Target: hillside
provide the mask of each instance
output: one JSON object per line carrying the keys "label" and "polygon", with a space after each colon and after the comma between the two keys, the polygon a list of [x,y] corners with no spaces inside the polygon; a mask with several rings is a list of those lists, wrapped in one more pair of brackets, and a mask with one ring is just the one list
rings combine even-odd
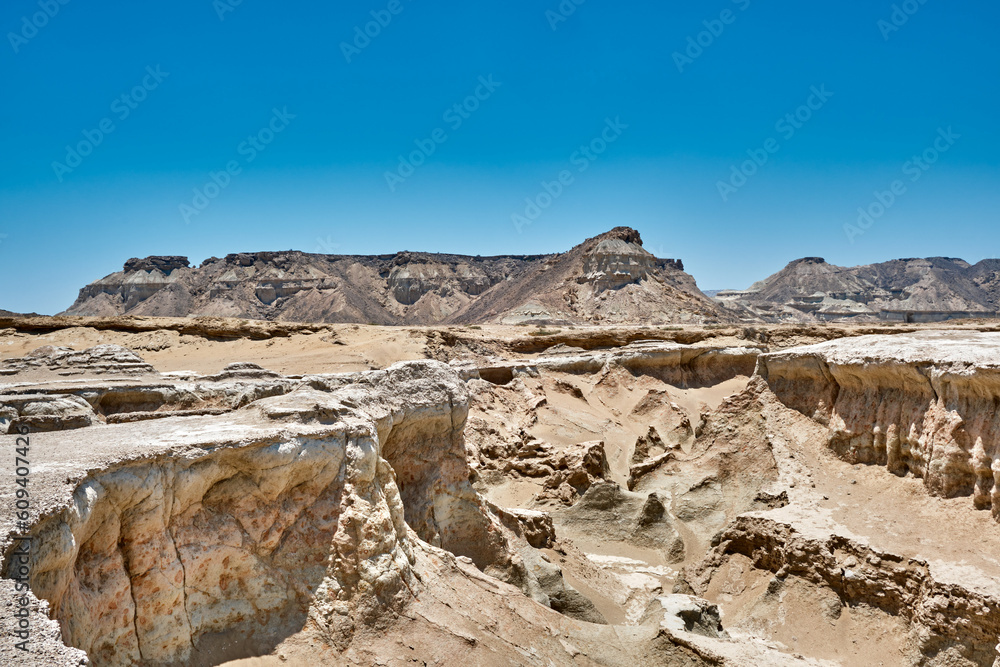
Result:
{"label": "hillside", "polygon": [[194,268],[185,256],[131,258],[121,270],[84,287],[66,315],[106,316],[129,315],[169,317],[209,316],[281,321],[392,324],[556,323],[650,323],[730,321],[733,315],[701,293],[679,260],[658,259],[644,249],[638,231],[621,226],[559,254],[484,257],[412,252],[373,256],[325,255],[291,251],[230,254],[223,258],[210,258]]}
{"label": "hillside", "polygon": [[1000,306],[1000,260],[985,260],[973,266],[960,259],[943,257],[903,259],[847,268],[828,264],[823,258],[809,257],[791,262],[782,270],[742,291],[722,290],[714,298],[727,306],[771,320],[857,319],[862,320],[940,321],[966,317],[993,317]]}

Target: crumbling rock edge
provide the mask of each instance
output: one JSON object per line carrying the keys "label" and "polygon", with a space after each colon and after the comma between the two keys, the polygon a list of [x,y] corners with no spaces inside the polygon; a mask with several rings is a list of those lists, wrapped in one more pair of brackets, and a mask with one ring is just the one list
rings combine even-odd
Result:
{"label": "crumbling rock edge", "polygon": [[507,384],[517,373],[558,372],[576,374],[597,374],[617,366],[632,372],[652,375],[676,386],[685,387],[709,386],[742,375],[748,376],[753,373],[758,356],[765,351],[763,345],[749,344],[738,347],[712,344],[690,345],[658,340],[631,341],[616,349],[557,353],[526,362],[498,360],[494,363],[480,363],[457,361],[451,363],[465,379],[476,377],[498,384]]}
{"label": "crumbling rock edge", "polygon": [[929,493],[943,497],[972,496],[976,509],[992,509],[993,515],[1000,522],[1000,413],[995,408],[1000,399],[1000,367],[994,353],[1000,346],[1000,334],[973,332],[928,332],[891,337],[867,336],[792,349],[760,356],[756,372],[765,380],[781,402],[828,427],[828,447],[847,462],[883,465],[893,474],[920,476]]}
{"label": "crumbling rock edge", "polygon": [[[483,571],[513,583],[543,603],[564,599],[572,590],[559,584],[561,574],[525,563],[529,540],[545,542],[552,527],[538,517],[523,516],[520,538],[502,523],[471,488],[462,434],[469,404],[465,386],[450,368],[438,362],[403,362],[386,370],[343,376],[312,376],[287,391],[222,415],[188,416],[76,429],[72,451],[52,446],[58,434],[47,434],[49,446],[35,445],[34,488],[44,489],[40,516],[30,530],[37,546],[31,557],[32,591],[43,599],[33,608],[34,627],[51,628],[50,615],[61,623],[62,641],[50,648],[61,658],[82,659],[70,646],[84,648],[93,664],[216,664],[223,659],[264,653],[305,626],[333,647],[346,647],[357,629],[388,625],[421,588],[420,573],[414,569],[414,545],[425,542],[468,559]],[[14,526],[4,522],[1,543],[9,567]],[[10,484],[1,499],[4,510],[14,509]],[[12,594],[13,581],[0,580],[4,594]],[[235,654],[229,652],[235,636],[241,638]],[[539,572],[550,581],[541,586]]]}

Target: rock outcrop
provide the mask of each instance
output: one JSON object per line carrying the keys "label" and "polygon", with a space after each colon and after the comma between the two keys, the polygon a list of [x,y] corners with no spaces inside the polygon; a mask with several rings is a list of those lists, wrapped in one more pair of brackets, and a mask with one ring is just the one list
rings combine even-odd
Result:
{"label": "rock outcrop", "polygon": [[1000,627],[1000,611],[996,598],[952,583],[936,581],[927,562],[882,551],[837,534],[820,537],[800,533],[785,523],[762,517],[745,516],[737,519],[718,536],[719,544],[688,576],[696,592],[702,594],[726,576],[726,567],[736,555],[746,558],[753,567],[774,576],[767,587],[779,592],[789,577],[801,579],[834,593],[828,615],[834,620],[840,615],[842,607],[871,606],[890,616],[904,619],[911,629],[912,653],[904,659],[905,664],[954,665],[992,665],[996,655],[997,632]]}
{"label": "rock outcrop", "polygon": [[504,384],[520,373],[554,372],[576,374],[597,374],[617,367],[639,374],[646,374],[676,386],[693,387],[713,385],[740,375],[752,375],[759,355],[765,350],[764,346],[755,344],[733,346],[706,344],[688,345],[656,340],[636,342],[612,349],[582,350],[553,353],[527,362],[499,360],[495,363],[469,362],[457,361],[452,364],[466,377],[480,377],[496,384]]}
{"label": "rock outcrop", "polygon": [[[85,651],[94,665],[149,664],[216,664],[222,660],[261,654],[305,628],[334,649],[344,650],[361,629],[385,627],[423,588],[416,555],[439,547],[517,586],[548,606],[600,620],[592,605],[562,581],[560,573],[537,559],[528,543],[551,544],[551,525],[538,517],[517,517],[518,531],[509,530],[470,486],[463,434],[468,407],[466,386],[447,365],[430,361],[401,363],[386,370],[351,375],[313,376],[291,382],[250,364],[227,367],[218,377],[165,382],[174,393],[151,387],[169,407],[181,395],[230,397],[225,414],[178,415],[77,428],[70,439],[54,434],[31,435],[33,518],[27,533],[33,544],[28,566],[32,594],[46,603],[34,606],[33,624],[44,628],[43,613],[60,622],[62,643]],[[12,576],[10,551],[14,542],[15,484],[5,482],[0,500],[4,513],[0,533],[6,576]],[[64,401],[92,411],[90,402],[71,393],[59,399],[44,392],[56,388],[42,383],[34,389],[41,398],[13,406],[20,420],[39,416],[29,406]],[[57,391],[78,390],[100,408],[104,399],[129,379],[108,378],[104,391],[93,391],[82,378]],[[117,403],[119,410],[149,407],[133,393],[131,403]],[[0,580],[3,595],[12,595],[12,580]],[[247,392],[246,385],[267,387],[264,392]]]}
{"label": "rock outcrop", "polygon": [[636,231],[633,235],[634,230],[623,230],[623,232],[601,240],[587,254],[584,260],[584,280],[594,284],[597,290],[617,289],[632,283],[637,283],[649,277],[659,267],[656,258],[642,248],[641,239]]}
{"label": "rock outcrop", "polygon": [[17,394],[15,395],[0,396],[0,423],[8,422],[6,432],[12,434],[66,430],[86,427],[91,425],[96,417],[94,411],[88,402],[75,395],[61,396],[55,395]]}
{"label": "rock outcrop", "polygon": [[[769,483],[760,487],[750,508],[721,526],[703,560],[685,569],[673,592],[696,595],[720,607],[728,633],[750,632],[826,658],[852,659],[827,632],[854,632],[858,664],[991,667],[997,655],[995,638],[1000,634],[1000,591],[993,552],[998,542],[989,517],[939,496],[974,493],[975,480],[968,477],[980,436],[985,444],[993,418],[995,351],[1000,348],[998,335],[954,331],[855,338],[760,355],[757,373],[743,394],[728,400],[701,426],[696,446],[719,455],[727,443],[738,443],[741,452],[767,453],[776,468]],[[898,474],[911,473],[921,481],[897,479],[882,469],[891,459],[890,442],[906,448]],[[719,458],[721,464],[746,480],[758,475],[745,465]],[[682,471],[687,463],[670,461],[666,470]],[[822,637],[821,641],[796,643],[809,635]],[[920,484],[932,490],[933,497],[921,493]]]}
{"label": "rock outcrop", "polygon": [[592,485],[574,506],[557,514],[557,520],[581,533],[661,552],[665,561],[675,563],[683,560],[685,548],[683,540],[673,524],[673,519],[666,509],[671,500],[656,493],[638,494],[625,491],[615,483],[606,482]]}
{"label": "rock outcrop", "polygon": [[0,423],[6,432],[14,433],[26,428],[29,432],[52,431],[80,428],[94,424],[135,422],[169,417],[214,415],[226,413],[263,398],[285,394],[297,383],[251,363],[231,364],[216,375],[173,378],[163,377],[133,351],[115,345],[101,345],[81,352],[49,346],[38,348],[24,357],[4,360],[0,366],[11,381],[10,385],[0,388]]}
{"label": "rock outcrop", "polygon": [[1000,521],[1000,417],[994,407],[1000,399],[1000,364],[995,354],[1000,345],[999,334],[968,332],[929,332],[888,337],[868,336],[802,347],[760,356],[758,370],[780,401],[828,427],[828,447],[849,462],[883,465],[895,474],[920,476],[929,492],[946,497],[972,495],[976,508],[991,509]]}
{"label": "rock outcrop", "polygon": [[139,271],[151,272],[155,270],[167,276],[176,269],[190,267],[190,263],[187,257],[179,256],[151,256],[144,258],[132,258],[127,261],[124,266],[124,271],[128,273]]}
{"label": "rock outcrop", "polygon": [[0,361],[0,375],[12,375],[33,370],[55,373],[59,375],[106,374],[119,374],[126,373],[135,374],[154,373],[154,368],[132,351],[118,345],[99,345],[82,351],[77,351],[67,347],[44,346],[37,348],[23,358],[11,358]]}

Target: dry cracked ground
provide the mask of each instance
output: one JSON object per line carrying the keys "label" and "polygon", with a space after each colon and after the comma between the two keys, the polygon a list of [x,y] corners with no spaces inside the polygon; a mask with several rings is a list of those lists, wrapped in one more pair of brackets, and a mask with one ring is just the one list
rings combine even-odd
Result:
{"label": "dry cracked ground", "polygon": [[[609,665],[921,665],[944,667],[1000,665],[1000,333],[983,323],[865,328],[825,326],[572,328],[291,325],[226,320],[31,318],[5,321],[0,337],[0,549],[3,555],[0,663],[36,665]],[[18,433],[28,433],[30,471],[26,488],[17,482]],[[29,492],[28,520],[17,524],[19,487]],[[30,593],[16,592],[19,576],[30,582]],[[17,648],[25,623],[31,640]]]}

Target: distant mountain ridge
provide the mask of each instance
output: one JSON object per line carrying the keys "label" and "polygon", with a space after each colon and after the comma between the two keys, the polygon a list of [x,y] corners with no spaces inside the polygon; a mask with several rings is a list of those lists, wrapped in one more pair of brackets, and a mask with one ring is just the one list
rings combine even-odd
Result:
{"label": "distant mountain ridge", "polygon": [[99,316],[132,315],[178,317],[198,315],[286,321],[394,324],[555,323],[650,323],[735,321],[735,315],[701,293],[680,260],[657,258],[643,248],[639,231],[620,226],[562,253],[545,255],[469,256],[406,251],[378,256],[323,255],[295,251],[240,253],[208,259],[194,268],[185,256],[160,256],[128,259],[122,270],[85,286],[72,306],[61,314]]}
{"label": "distant mountain ridge", "polygon": [[839,320],[938,321],[966,317],[994,317],[1000,309],[1000,259],[986,259],[973,266],[961,259],[944,257],[898,259],[875,264],[852,267],[835,266],[818,257],[808,257],[791,262],[783,269],[745,290],[721,290],[714,297],[717,301],[750,317],[760,317],[766,320]]}

